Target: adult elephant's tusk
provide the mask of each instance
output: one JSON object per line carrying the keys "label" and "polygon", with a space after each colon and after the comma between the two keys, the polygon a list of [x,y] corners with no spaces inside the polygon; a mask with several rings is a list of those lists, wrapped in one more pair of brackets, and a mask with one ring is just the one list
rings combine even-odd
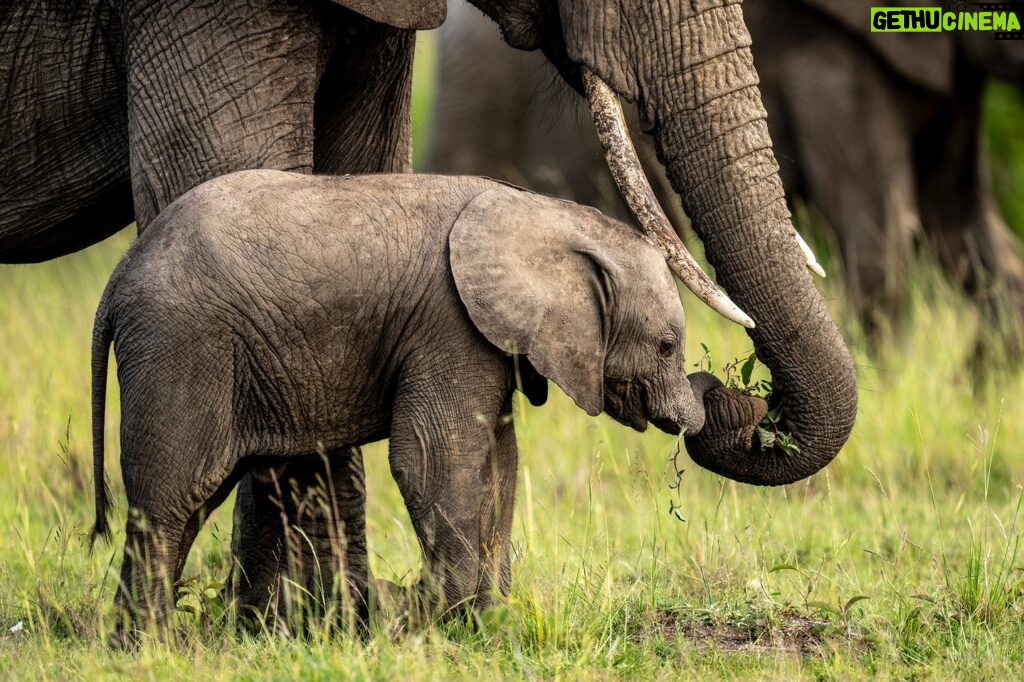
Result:
{"label": "adult elephant's tusk", "polygon": [[755,324],[703,271],[682,243],[659,204],[643,170],[629,135],[622,109],[617,96],[608,85],[586,67],[581,67],[583,83],[599,139],[604,150],[605,158],[613,177],[627,204],[643,230],[659,247],[671,269],[690,290],[710,307],[728,319],[748,328],[753,328]]}
{"label": "adult elephant's tusk", "polygon": [[797,241],[806,259],[806,264],[809,269],[820,277],[825,278],[827,273],[818,262],[813,252],[810,247],[798,232],[794,231]]}

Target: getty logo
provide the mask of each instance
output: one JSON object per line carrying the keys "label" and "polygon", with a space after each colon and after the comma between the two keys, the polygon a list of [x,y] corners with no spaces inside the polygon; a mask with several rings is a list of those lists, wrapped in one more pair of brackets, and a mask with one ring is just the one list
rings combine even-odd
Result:
{"label": "getty logo", "polygon": [[910,32],[973,31],[991,31],[997,40],[1019,40],[1024,38],[1019,17],[1007,2],[987,3],[948,2],[946,10],[942,7],[925,8],[887,7],[871,9],[871,32]]}

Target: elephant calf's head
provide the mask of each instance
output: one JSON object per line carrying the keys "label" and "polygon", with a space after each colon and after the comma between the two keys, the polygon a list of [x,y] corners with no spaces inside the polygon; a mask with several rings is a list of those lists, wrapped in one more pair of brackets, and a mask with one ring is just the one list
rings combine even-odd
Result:
{"label": "elephant calf's head", "polygon": [[554,381],[591,416],[604,411],[626,425],[644,431],[649,420],[668,433],[697,432],[704,424],[704,409],[687,382],[684,364],[684,316],[678,293],[664,259],[648,240],[630,227],[607,218],[596,210],[507,188],[497,188],[478,195],[461,213],[450,236],[452,272],[460,295],[474,324],[489,341],[507,352],[523,354],[540,374]]}

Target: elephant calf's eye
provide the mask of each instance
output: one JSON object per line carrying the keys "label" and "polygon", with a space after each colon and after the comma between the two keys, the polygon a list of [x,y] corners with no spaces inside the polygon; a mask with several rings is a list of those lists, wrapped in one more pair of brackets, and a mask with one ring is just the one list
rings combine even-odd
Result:
{"label": "elephant calf's eye", "polygon": [[676,348],[676,344],[675,340],[666,338],[659,341],[658,348],[659,355],[664,358],[671,357],[675,352]]}

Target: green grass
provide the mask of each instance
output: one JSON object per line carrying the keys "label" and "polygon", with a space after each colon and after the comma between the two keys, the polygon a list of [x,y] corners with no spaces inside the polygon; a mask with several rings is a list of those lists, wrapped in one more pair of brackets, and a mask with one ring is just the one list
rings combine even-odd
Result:
{"label": "green grass", "polygon": [[[518,407],[521,461],[514,539],[514,586],[508,604],[487,614],[478,630],[442,625],[398,637],[380,629],[365,643],[344,635],[300,641],[225,632],[198,636],[185,650],[150,643],[134,656],[105,648],[120,543],[88,554],[85,537],[93,515],[90,471],[88,347],[93,310],[106,278],[132,236],[124,232],[104,244],[52,264],[0,268],[0,363],[0,628],[0,674],[10,679],[118,677],[289,678],[608,677],[850,677],[854,676],[1006,678],[1020,673],[1024,656],[1024,558],[1018,553],[1024,433],[1024,380],[1018,375],[997,376],[975,388],[963,369],[978,322],[967,306],[926,268],[916,280],[907,335],[874,360],[857,350],[861,404],[855,433],[838,460],[817,478],[787,488],[759,489],[726,482],[678,458],[684,470],[678,490],[673,490],[675,439],[657,432],[637,434],[604,418],[590,419],[558,392],[545,408]],[[370,542],[375,576],[408,582],[419,572],[419,551],[380,445],[367,452]],[[749,352],[746,336],[688,298],[688,359],[698,362],[701,342],[713,349],[716,365]],[[211,517],[193,550],[186,576],[212,582],[227,573],[231,503]],[[124,501],[117,465],[116,394],[108,414],[108,469],[118,506],[115,529],[123,525]],[[668,512],[677,504],[685,523]],[[6,632],[23,621],[21,633]]]}
{"label": "green grass", "polygon": [[[378,627],[367,641],[318,633],[303,641],[230,632],[199,633],[182,648],[149,643],[136,654],[117,653],[105,647],[123,533],[90,555],[85,538],[93,517],[89,417],[89,344],[93,312],[106,278],[132,238],[128,231],[82,253],[40,266],[0,267],[0,679],[357,679],[636,678],[927,678],[1010,679],[1024,672],[1024,559],[1019,551],[1024,473],[1024,376],[1002,373],[974,383],[964,369],[977,332],[977,315],[927,267],[917,272],[904,336],[870,359],[836,292],[837,272],[823,286],[854,349],[859,373],[860,409],[854,434],[836,462],[810,481],[779,489],[758,489],[723,481],[690,463],[673,438],[654,431],[639,435],[604,418],[590,419],[556,390],[545,408],[516,405],[521,459],[514,536],[514,583],[508,603],[485,614],[476,630],[447,624],[398,635]],[[419,573],[419,549],[388,468],[383,444],[368,449],[369,537],[375,576],[409,582]],[[688,359],[697,363],[702,342],[713,350],[715,368],[750,351],[748,339],[686,295]],[[184,574],[201,586],[228,573],[231,500],[205,524]],[[124,495],[118,469],[116,384],[112,380],[107,419],[107,469],[117,503],[114,530],[124,527]],[[420,89],[414,106],[420,120],[426,107]],[[675,490],[676,466],[685,469]]]}
{"label": "green grass", "polygon": [[1000,208],[1008,224],[1018,236],[1024,236],[1024,194],[1020,191],[1024,183],[1024,94],[1012,86],[993,82],[988,87],[984,104],[984,116],[993,187]]}

